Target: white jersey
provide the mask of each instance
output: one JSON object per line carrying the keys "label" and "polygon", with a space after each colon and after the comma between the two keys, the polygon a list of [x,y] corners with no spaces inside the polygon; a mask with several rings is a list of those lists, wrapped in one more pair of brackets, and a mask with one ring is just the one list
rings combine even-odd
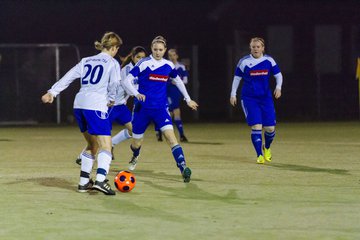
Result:
{"label": "white jersey", "polygon": [[[127,93],[125,89],[122,84],[119,84],[115,100],[115,105],[119,105],[126,104],[127,100],[131,94],[132,93]],[[125,79],[127,75],[128,75],[130,71],[134,66],[132,62],[130,62],[121,69],[121,79]],[[137,77],[135,80],[134,78],[133,84],[136,89],[138,88],[137,81]]]}
{"label": "white jersey", "polygon": [[59,93],[68,87],[75,79],[80,78],[81,87],[75,98],[73,108],[78,109],[96,110],[106,112],[108,109],[107,105],[109,101],[115,101],[116,90],[121,81],[120,68],[119,63],[112,57],[108,54],[103,52],[96,55],[84,58],[75,66],[70,70],[57,82],[47,91],[56,97]]}

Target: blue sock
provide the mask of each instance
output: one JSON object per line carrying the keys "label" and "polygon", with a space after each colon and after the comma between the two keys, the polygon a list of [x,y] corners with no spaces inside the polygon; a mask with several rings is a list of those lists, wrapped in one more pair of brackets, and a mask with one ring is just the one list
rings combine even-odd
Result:
{"label": "blue sock", "polygon": [[262,131],[260,130],[252,130],[251,135],[252,142],[257,154],[257,156],[263,155],[262,154]]}
{"label": "blue sock", "polygon": [[175,145],[172,149],[172,153],[179,169],[180,169],[181,172],[181,174],[186,166],[186,163],[183,151],[181,146],[179,145]]}
{"label": "blue sock", "polygon": [[182,123],[181,119],[174,119],[174,121],[178,130],[180,136],[184,136],[183,124]]}
{"label": "blue sock", "polygon": [[133,147],[131,144],[130,147],[133,152],[133,156],[135,157],[139,156],[141,147],[137,148],[138,149],[134,148]]}
{"label": "blue sock", "polygon": [[266,132],[266,130],[264,134],[265,142],[265,148],[268,149],[270,148],[271,143],[272,143],[275,136],[275,131],[271,132]]}
{"label": "blue sock", "polygon": [[158,128],[155,124],[154,128],[155,132],[160,132],[160,128]]}

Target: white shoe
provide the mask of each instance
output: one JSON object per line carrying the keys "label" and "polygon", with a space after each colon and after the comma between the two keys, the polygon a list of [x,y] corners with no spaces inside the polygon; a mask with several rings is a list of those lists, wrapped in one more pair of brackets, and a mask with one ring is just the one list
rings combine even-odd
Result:
{"label": "white shoe", "polygon": [[133,156],[131,160],[129,161],[129,165],[128,169],[131,171],[135,170],[139,156],[135,157]]}

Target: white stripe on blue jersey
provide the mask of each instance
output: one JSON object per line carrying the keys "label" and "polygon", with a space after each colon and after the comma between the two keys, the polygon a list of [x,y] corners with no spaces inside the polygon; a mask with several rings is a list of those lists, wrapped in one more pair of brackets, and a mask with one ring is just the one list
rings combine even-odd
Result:
{"label": "white stripe on blue jersey", "polygon": [[[179,77],[173,63],[165,59],[157,60],[150,56],[139,61],[126,78],[124,82],[124,86],[135,96],[140,93],[146,95],[146,100],[143,102],[141,102],[142,107],[147,108],[161,108],[166,107],[167,103],[167,96],[166,92],[167,82],[169,78],[172,78],[187,101],[191,100],[182,81]],[[132,87],[130,83],[135,77],[138,77],[139,90],[138,91]]]}
{"label": "white stripe on blue jersey", "polygon": [[96,110],[106,112],[108,108],[107,105],[109,101],[114,101],[117,87],[120,83],[121,78],[120,71],[120,65],[115,59],[108,54],[103,52],[96,55],[84,58],[75,66],[64,75],[59,81],[54,84],[50,90],[48,90],[53,96],[57,96],[62,91],[68,87],[75,79],[80,78],[81,87],[74,100],[74,108],[79,109]]}
{"label": "white stripe on blue jersey", "polygon": [[235,75],[234,80],[236,84],[233,84],[232,94],[230,95],[234,96],[236,92],[238,85],[237,80],[239,83],[241,79],[244,79],[244,84],[242,90],[242,96],[265,96],[263,95],[271,96],[269,81],[271,75],[275,75],[280,73],[280,70],[273,58],[268,55],[265,55],[259,58],[254,58],[251,54],[242,58],[238,63],[235,71]]}

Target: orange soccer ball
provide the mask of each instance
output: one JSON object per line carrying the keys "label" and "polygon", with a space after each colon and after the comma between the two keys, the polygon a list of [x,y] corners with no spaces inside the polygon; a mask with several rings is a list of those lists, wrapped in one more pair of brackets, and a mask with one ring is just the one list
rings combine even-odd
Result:
{"label": "orange soccer ball", "polygon": [[121,171],[115,176],[114,183],[115,187],[120,191],[123,192],[130,192],[135,186],[136,182],[135,177],[131,172],[127,171]]}

